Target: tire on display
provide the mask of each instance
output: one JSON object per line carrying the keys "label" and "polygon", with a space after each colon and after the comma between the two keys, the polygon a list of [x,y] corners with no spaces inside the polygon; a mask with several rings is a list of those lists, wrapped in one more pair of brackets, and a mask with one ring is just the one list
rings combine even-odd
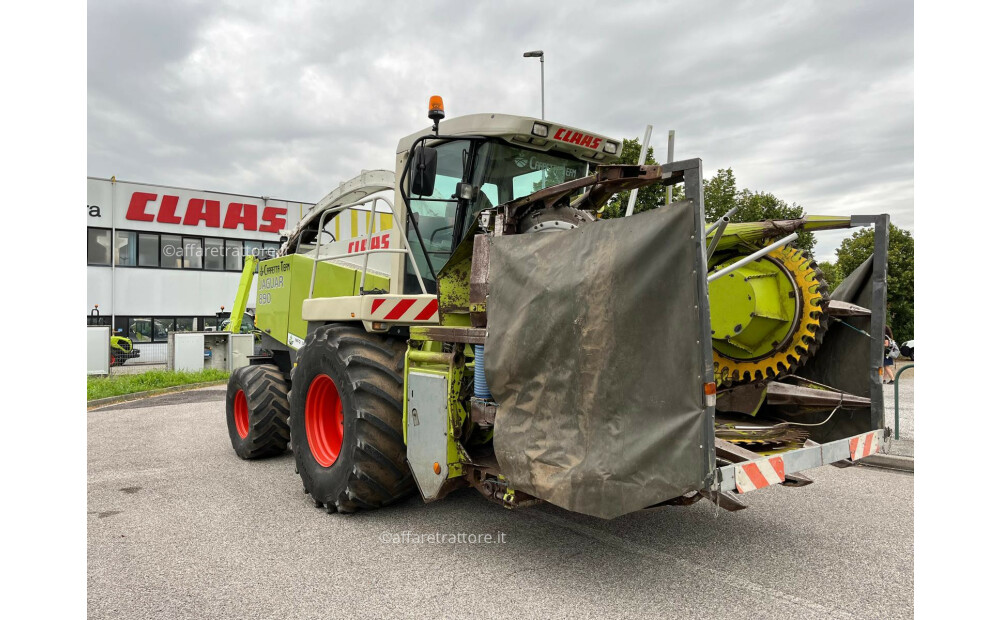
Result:
{"label": "tire on display", "polygon": [[406,348],[404,341],[364,331],[361,327],[346,325],[327,325],[313,332],[298,353],[292,381],[290,422],[292,449],[305,492],[310,493],[317,506],[325,506],[327,511],[346,513],[385,506],[411,494],[416,489],[407,463],[402,431],[403,366]]}
{"label": "tire on display", "polygon": [[236,455],[244,459],[254,459],[277,455],[286,451],[289,441],[289,429],[288,425],[289,409],[287,382],[276,365],[253,365],[240,368],[231,374],[227,385],[226,415],[230,438]]}

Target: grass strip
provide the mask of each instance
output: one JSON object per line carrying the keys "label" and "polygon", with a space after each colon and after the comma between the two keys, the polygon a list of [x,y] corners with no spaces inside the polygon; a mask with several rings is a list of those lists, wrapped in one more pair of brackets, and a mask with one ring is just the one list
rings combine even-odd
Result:
{"label": "grass strip", "polygon": [[156,370],[135,374],[114,375],[106,377],[88,377],[87,384],[87,401],[92,400],[182,385],[224,380],[228,378],[228,373],[224,371],[215,369],[209,369],[195,372],[189,371],[176,371]]}

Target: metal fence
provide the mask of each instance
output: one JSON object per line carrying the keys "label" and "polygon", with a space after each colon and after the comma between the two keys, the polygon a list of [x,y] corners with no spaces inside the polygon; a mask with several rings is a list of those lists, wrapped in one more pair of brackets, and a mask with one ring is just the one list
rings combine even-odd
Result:
{"label": "metal fence", "polygon": [[93,376],[131,374],[167,368],[168,354],[168,342],[145,342],[116,337],[112,335],[108,326],[88,325],[87,330],[87,375]]}
{"label": "metal fence", "polygon": [[109,360],[114,360],[110,366],[110,375],[146,372],[150,370],[165,370],[167,366],[167,356],[168,346],[166,342],[139,342],[133,341],[132,351],[122,351],[121,349],[109,348]]}

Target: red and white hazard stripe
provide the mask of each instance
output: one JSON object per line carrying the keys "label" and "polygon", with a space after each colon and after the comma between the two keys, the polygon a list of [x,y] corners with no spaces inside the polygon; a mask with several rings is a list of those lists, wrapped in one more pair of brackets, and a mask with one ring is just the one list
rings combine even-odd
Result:
{"label": "red and white hazard stripe", "polygon": [[735,478],[736,488],[739,493],[744,493],[772,485],[781,483],[785,481],[784,462],[780,455],[768,458],[755,460],[737,464],[735,470]]}
{"label": "red and white hazard stripe", "polygon": [[370,319],[374,321],[399,322],[412,322],[419,321],[438,322],[438,301],[436,297],[427,296],[425,297],[372,297],[370,304]]}
{"label": "red and white hazard stripe", "polygon": [[876,430],[850,439],[849,443],[850,455],[850,460],[854,461],[874,454],[879,451],[880,442],[877,436],[883,431]]}

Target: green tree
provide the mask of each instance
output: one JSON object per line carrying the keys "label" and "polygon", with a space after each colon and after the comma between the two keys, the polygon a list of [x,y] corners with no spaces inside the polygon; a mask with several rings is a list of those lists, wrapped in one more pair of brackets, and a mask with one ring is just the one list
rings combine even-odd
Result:
{"label": "green tree", "polygon": [[[746,189],[738,190],[732,168],[718,170],[715,176],[704,181],[704,198],[706,219],[713,223],[734,207],[738,209],[731,217],[731,222],[750,222],[771,219],[794,219],[802,217],[803,211],[802,207],[794,203],[790,205],[768,192],[757,192]],[[816,244],[815,235],[811,232],[800,231],[798,239],[792,245],[811,253]]]}
{"label": "green tree", "polygon": [[739,194],[732,168],[718,170],[715,176],[703,181],[704,202],[706,218],[711,222],[715,222],[731,209],[739,206],[737,201]]}
{"label": "green tree", "polygon": [[[890,224],[888,251],[887,296],[887,322],[892,329],[895,340],[901,343],[914,338],[914,240],[911,233]],[[874,229],[866,228],[855,232],[850,238],[844,240],[837,252],[837,268],[840,274],[847,275],[863,263],[874,251]]]}
{"label": "green tree", "polygon": [[[659,183],[639,189],[634,212],[639,213],[655,208],[663,204],[665,199],[665,186]],[[603,218],[612,218],[624,216],[626,212],[630,191],[616,193],[608,202],[603,213]],[[639,139],[624,139],[622,143],[622,150],[620,158],[615,164],[629,164],[634,165],[638,163],[641,146]],[[651,165],[657,164],[654,154],[654,148],[649,146],[644,164]]]}
{"label": "green tree", "polygon": [[834,263],[827,261],[818,262],[818,266],[829,286],[829,290],[832,292],[842,282],[843,278],[836,263]]}
{"label": "green tree", "polygon": [[[731,222],[748,222],[772,219],[793,219],[801,217],[803,213],[802,207],[794,203],[790,205],[768,192],[755,192],[748,189],[737,189],[736,180],[732,168],[718,170],[716,175],[703,181],[704,200],[706,217],[709,222],[714,222],[735,206],[739,209],[731,217]],[[640,188],[636,203],[635,213],[643,212],[664,204],[666,187],[658,184]],[[623,217],[626,211],[629,192],[619,192],[605,206],[604,218]],[[619,164],[636,164],[641,147],[639,139],[624,139],[622,149],[622,155]],[[816,243],[814,233],[801,231],[793,245],[811,253]],[[674,185],[673,201],[684,200],[683,184]],[[652,146],[647,153],[646,164],[656,164]]]}

